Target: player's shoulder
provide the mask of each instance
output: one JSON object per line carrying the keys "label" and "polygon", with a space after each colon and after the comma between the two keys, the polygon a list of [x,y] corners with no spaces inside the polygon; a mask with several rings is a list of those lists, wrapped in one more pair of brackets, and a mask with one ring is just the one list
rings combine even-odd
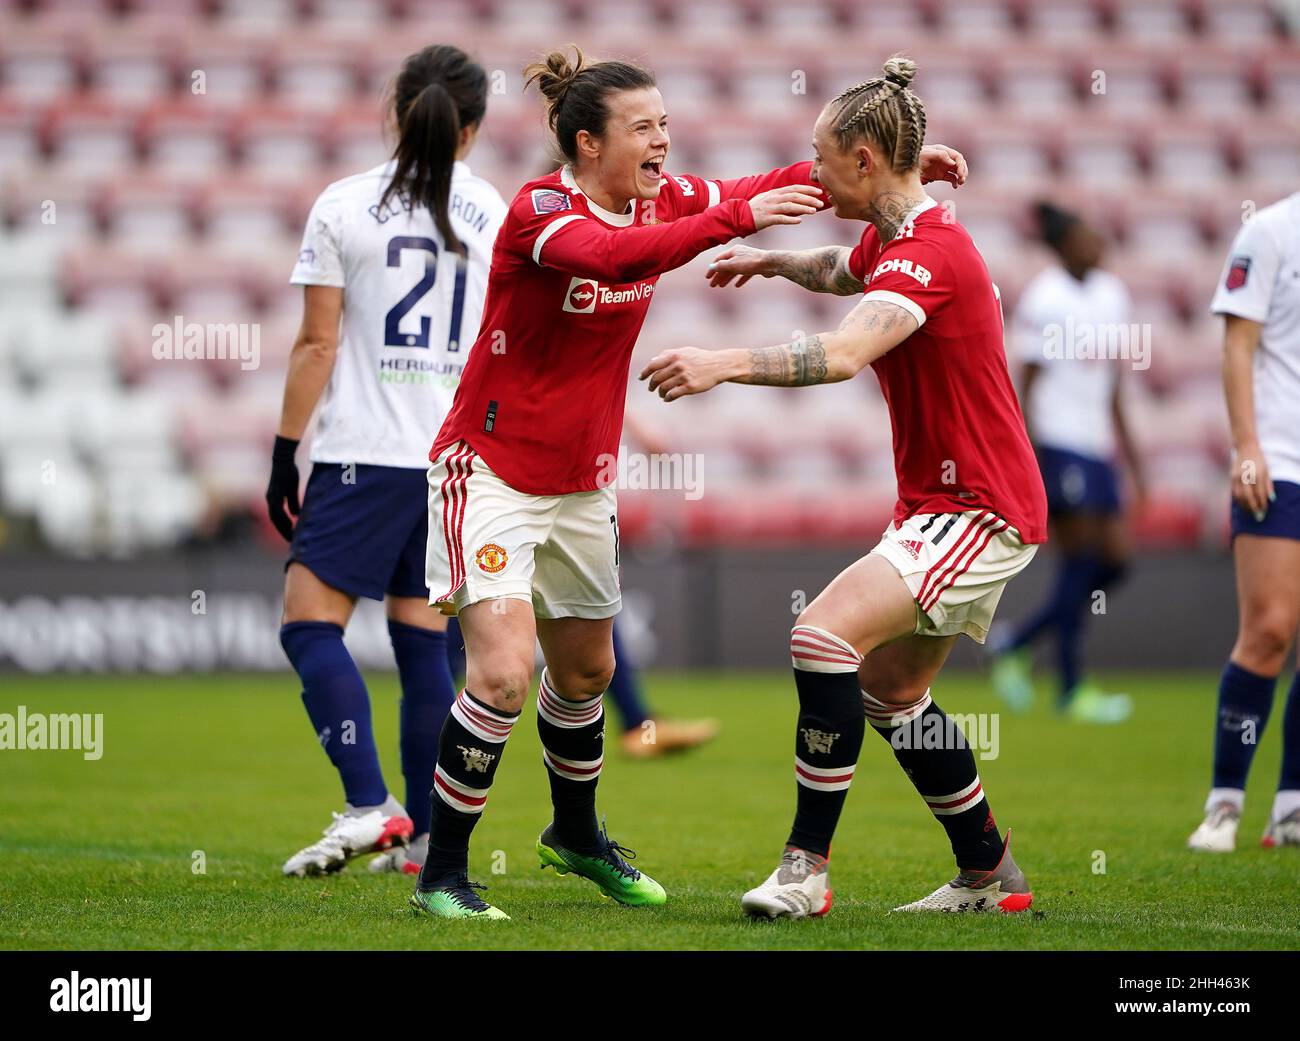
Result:
{"label": "player's shoulder", "polygon": [[927,242],[942,242],[948,249],[953,247],[975,249],[975,244],[969,232],[956,216],[958,209],[954,206],[941,204],[930,197],[929,204],[909,217],[900,233],[900,237],[909,236],[914,239]]}
{"label": "player's shoulder", "polygon": [[1300,222],[1300,190],[1259,209],[1252,219],[1263,221],[1267,224],[1284,224],[1293,225]]}
{"label": "player's shoulder", "polygon": [[1129,295],[1127,287],[1123,280],[1113,272],[1096,266],[1088,274],[1088,279],[1097,288],[1112,298],[1127,299]]}
{"label": "player's shoulder", "polygon": [[393,174],[394,164],[390,161],[367,170],[341,178],[327,185],[317,198],[317,205],[353,201],[359,198],[368,198],[373,194],[377,196],[383,189]]}
{"label": "player's shoulder", "polygon": [[561,171],[557,170],[549,174],[532,180],[524,184],[516,194],[509,207],[511,217],[520,221],[528,221],[539,217],[543,218],[558,214],[569,214],[577,211],[578,193],[563,182]]}
{"label": "player's shoulder", "polygon": [[711,205],[716,205],[719,200],[720,192],[718,183],[693,174],[672,174],[665,171],[662,180],[660,191],[660,198],[666,201],[684,203],[698,198],[702,200],[705,208]]}
{"label": "player's shoulder", "polygon": [[462,162],[456,162],[453,174],[453,186],[456,190],[469,194],[486,205],[503,212],[507,204],[496,187],[488,180],[473,173],[472,169]]}
{"label": "player's shoulder", "polygon": [[1026,282],[1020,294],[1020,303],[1022,308],[1053,301],[1067,291],[1069,287],[1065,279],[1068,277],[1059,264],[1049,263],[1031,276]]}
{"label": "player's shoulder", "polygon": [[[893,252],[923,251],[932,262],[930,266],[958,263],[965,259],[979,257],[979,252],[969,233],[953,215],[953,211],[929,198],[929,202],[909,215],[892,239],[881,247],[882,258]],[[869,225],[863,237],[863,249],[869,248],[876,229]]]}
{"label": "player's shoulder", "polygon": [[1258,210],[1242,227],[1236,240],[1239,248],[1261,248],[1265,243],[1279,253],[1290,252],[1300,248],[1300,191]]}

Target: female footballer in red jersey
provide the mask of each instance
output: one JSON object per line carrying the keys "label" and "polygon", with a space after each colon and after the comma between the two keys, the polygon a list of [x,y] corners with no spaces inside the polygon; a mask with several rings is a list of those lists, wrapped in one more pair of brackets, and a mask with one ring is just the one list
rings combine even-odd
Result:
{"label": "female footballer in red jersey", "polygon": [[[648,70],[622,62],[582,63],[556,51],[524,71],[549,101],[549,123],[565,162],[562,168],[521,188],[496,239],[483,319],[449,415],[431,449],[428,578],[434,602],[459,616],[467,652],[467,682],[443,726],[436,770],[429,850],[412,905],[438,918],[506,917],[479,897],[467,871],[469,839],[531,682],[535,642],[540,641],[546,662],[538,699],[538,725],[555,814],[536,845],[543,864],[588,879],[609,896],[631,906],[663,903],[663,887],[634,868],[597,822],[594,797],[603,759],[603,695],[614,667],[610,625],[619,608],[617,503],[607,478],[618,451],[630,356],[659,276],[709,248],[774,224],[792,224],[821,207],[821,190],[809,184],[809,163],[728,182],[664,174],[669,138],[663,101]],[[961,182],[962,160],[948,149],[935,149],[929,173]]]}
{"label": "female footballer in red jersey", "polygon": [[797,814],[780,864],[766,882],[744,895],[742,905],[751,915],[798,918],[823,914],[832,906],[826,868],[831,840],[856,765],[867,722],[890,743],[896,758],[947,832],[958,866],[957,878],[902,910],[1024,910],[1033,897],[994,822],[966,739],[931,699],[930,688],[960,632],[983,642],[1003,587],[1030,562],[1046,531],[1046,495],[1007,371],[999,295],[969,234],[925,193],[918,174],[925,110],[908,85],[917,67],[897,56],[885,63],[883,75],[852,87],[827,104],[815,127],[813,178],[823,186],[838,216],[869,222],[859,245],[786,254],[735,246],[710,267],[713,285],[779,274],[815,291],[864,296],[836,331],[764,349],[707,351],[688,348],[661,353],[641,373],[666,400],[706,391],[721,382],[797,386],[848,380],[871,364],[890,411],[899,497],[892,523],[874,550],[841,573],[799,616],[790,640],[800,710],[796,740]]}

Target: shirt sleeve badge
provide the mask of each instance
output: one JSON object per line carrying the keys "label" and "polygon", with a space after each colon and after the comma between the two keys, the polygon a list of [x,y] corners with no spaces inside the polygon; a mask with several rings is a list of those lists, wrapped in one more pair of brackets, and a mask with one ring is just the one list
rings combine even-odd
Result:
{"label": "shirt sleeve badge", "polygon": [[1225,279],[1225,288],[1231,292],[1246,286],[1250,265],[1250,258],[1243,256],[1234,256],[1231,261]]}
{"label": "shirt sleeve badge", "polygon": [[559,191],[546,189],[535,189],[530,193],[535,214],[550,214],[572,209],[572,201],[567,194]]}

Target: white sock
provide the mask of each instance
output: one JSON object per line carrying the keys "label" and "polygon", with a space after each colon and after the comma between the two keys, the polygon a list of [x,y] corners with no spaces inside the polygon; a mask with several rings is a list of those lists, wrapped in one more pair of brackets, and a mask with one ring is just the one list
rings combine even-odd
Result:
{"label": "white sock", "polygon": [[1278,823],[1297,810],[1300,810],[1300,790],[1278,790],[1273,805],[1271,823]]}
{"label": "white sock", "polygon": [[399,816],[406,816],[406,810],[402,803],[390,792],[384,803],[372,806],[355,806],[346,802],[346,814],[350,816],[363,816],[376,810],[382,812],[386,817]]}
{"label": "white sock", "polygon": [[408,861],[421,867],[423,866],[427,857],[429,834],[425,832],[412,838],[406,856]]}
{"label": "white sock", "polygon": [[1239,815],[1242,811],[1244,806],[1244,790],[1232,788],[1212,788],[1206,801],[1205,810],[1207,814],[1219,803],[1226,802],[1234,805]]}

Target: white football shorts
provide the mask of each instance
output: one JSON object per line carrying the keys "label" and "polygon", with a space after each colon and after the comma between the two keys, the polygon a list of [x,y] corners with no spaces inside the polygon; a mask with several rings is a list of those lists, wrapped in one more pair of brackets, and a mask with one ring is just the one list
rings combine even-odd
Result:
{"label": "white football shorts", "polygon": [[444,450],[429,468],[429,525],[426,572],[431,604],[450,615],[482,600],[506,598],[531,602],[537,618],[574,617],[596,619],[611,617],[621,609],[617,509],[614,488],[552,496],[524,494],[505,483],[468,444],[462,441]]}
{"label": "white football shorts", "polygon": [[889,560],[907,584],[917,603],[916,635],[945,636],[963,633],[984,644],[997,606],[1007,582],[1027,566],[1036,553],[1037,545],[1021,543],[1019,532],[1004,519],[988,510],[972,510],[963,512],[919,514],[891,524],[871,553]]}

